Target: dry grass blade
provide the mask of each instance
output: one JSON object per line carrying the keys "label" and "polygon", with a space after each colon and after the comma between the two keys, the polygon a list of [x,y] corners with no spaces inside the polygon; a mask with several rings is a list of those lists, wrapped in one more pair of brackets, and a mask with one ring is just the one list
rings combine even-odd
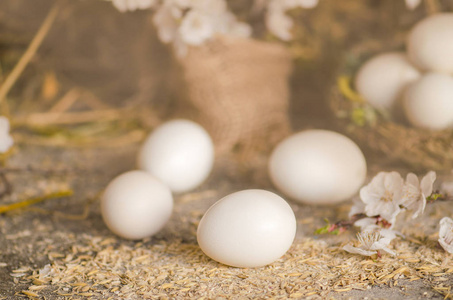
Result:
{"label": "dry grass blade", "polygon": [[46,200],[72,196],[73,192],[72,190],[64,190],[62,191],[52,193],[42,196],[30,199],[25,200],[20,202],[7,205],[1,205],[0,208],[0,213],[4,213],[15,210],[28,207],[28,206],[45,201]]}
{"label": "dry grass blade", "polygon": [[31,126],[38,126],[72,124],[84,123],[102,121],[110,121],[120,119],[126,114],[130,112],[132,108],[126,108],[122,109],[115,109],[97,110],[78,112],[54,112],[34,113],[27,116],[23,118],[17,118],[15,123],[20,125],[25,124]]}
{"label": "dry grass blade", "polygon": [[98,195],[88,200],[85,204],[82,213],[78,214],[69,214],[58,211],[56,211],[48,210],[36,207],[28,207],[28,210],[44,214],[51,215],[56,216],[54,217],[70,220],[78,221],[86,219],[89,215],[90,211],[90,207],[93,203],[97,201],[101,195],[101,193],[98,194]]}
{"label": "dry grass blade", "polygon": [[60,4],[58,0],[55,5],[51,9],[45,19],[29,46],[11,72],[0,87],[0,104],[4,102],[6,96],[17,80],[34,55],[44,39],[51,27],[56,17],[59,10]]}
{"label": "dry grass blade", "polygon": [[17,132],[14,136],[16,143],[21,144],[58,147],[73,147],[77,148],[92,147],[106,147],[110,148],[115,147],[123,147],[123,146],[140,142],[145,138],[146,134],[143,130],[132,130],[132,131],[113,137],[104,137],[92,136],[73,138],[75,139],[60,137],[54,139],[46,137],[42,137],[19,134]]}
{"label": "dry grass blade", "polygon": [[81,94],[80,90],[76,88],[73,88],[66,93],[55,105],[53,105],[49,111],[51,113],[60,113],[65,111],[71,107],[79,98]]}

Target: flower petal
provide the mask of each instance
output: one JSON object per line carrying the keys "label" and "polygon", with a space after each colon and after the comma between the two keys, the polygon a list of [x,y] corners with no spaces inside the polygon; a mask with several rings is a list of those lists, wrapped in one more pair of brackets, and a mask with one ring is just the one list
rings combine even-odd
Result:
{"label": "flower petal", "polygon": [[453,254],[453,221],[451,218],[445,217],[443,218],[442,218],[440,222],[439,237],[438,241],[442,248],[449,253]]}
{"label": "flower petal", "polygon": [[421,215],[424,211],[427,203],[426,198],[422,193],[419,199],[411,209],[415,210],[412,216],[412,219],[414,219]]}
{"label": "flower petal", "polygon": [[175,16],[179,13],[181,13],[181,11],[175,7],[167,5],[162,5],[157,11],[154,15],[152,20],[154,25],[158,28],[158,35],[160,39],[163,43],[168,43],[172,42],[177,38],[178,32],[177,32],[179,24],[178,25],[179,20]]}
{"label": "flower petal", "polygon": [[425,197],[427,197],[431,195],[433,191],[433,185],[436,179],[436,173],[433,171],[429,171],[422,179],[420,185],[421,190]]}
{"label": "flower petal", "polygon": [[183,41],[190,45],[199,45],[203,43],[207,39],[211,38],[214,33],[213,26],[210,19],[208,15],[202,13],[196,10],[190,10],[184,17],[178,30]]}
{"label": "flower petal", "polygon": [[293,21],[290,17],[285,14],[283,10],[274,9],[276,10],[269,10],[266,16],[266,25],[270,32],[279,38],[285,41],[291,40],[292,36],[290,31],[293,25]]}
{"label": "flower petal", "polygon": [[376,224],[376,218],[364,218],[359,220],[354,223],[354,226],[359,227],[364,231],[370,226],[375,226]]}
{"label": "flower petal", "polygon": [[365,250],[361,248],[355,247],[349,244],[347,245],[345,245],[342,249],[350,253],[362,255],[367,256],[372,256],[378,253],[376,252],[378,251],[371,251]]}
{"label": "flower petal", "polygon": [[357,214],[365,213],[365,204],[361,201],[358,199],[356,197],[348,215],[349,218]]}
{"label": "flower petal", "polygon": [[396,191],[402,188],[404,181],[400,174],[394,171],[391,172],[386,174],[385,178],[384,179],[384,186],[386,190],[391,191]]}
{"label": "flower petal", "polygon": [[441,219],[439,224],[440,224],[439,236],[442,237],[446,236],[452,229],[453,231],[453,221],[451,218],[445,217]]}
{"label": "flower petal", "polygon": [[449,244],[444,241],[439,239],[439,243],[445,251],[451,254],[453,254],[453,244]]}
{"label": "flower petal", "polygon": [[405,207],[409,209],[413,209],[410,207],[413,206],[419,200],[421,193],[420,189],[418,184],[416,185],[406,182],[403,187],[403,191],[401,199],[398,202],[399,205],[403,205]]}
{"label": "flower petal", "polygon": [[413,173],[408,173],[406,177],[406,184],[410,184],[417,187],[419,186],[419,180],[417,176]]}
{"label": "flower petal", "polygon": [[390,250],[390,249],[386,247],[383,247],[379,250],[386,252],[388,254],[393,255],[391,256],[396,256],[396,253],[392,250]]}
{"label": "flower petal", "polygon": [[378,184],[375,184],[371,182],[366,186],[362,187],[360,190],[360,199],[361,199],[363,203],[367,204],[376,202],[380,201],[381,198],[385,193],[384,187]]}
{"label": "flower petal", "polygon": [[4,153],[8,151],[13,145],[14,141],[9,132],[10,128],[10,124],[8,119],[4,116],[0,116],[0,153]]}
{"label": "flower petal", "polygon": [[389,240],[389,244],[390,242],[390,241],[396,238],[396,231],[389,229],[381,229],[380,232],[381,236],[384,238]]}

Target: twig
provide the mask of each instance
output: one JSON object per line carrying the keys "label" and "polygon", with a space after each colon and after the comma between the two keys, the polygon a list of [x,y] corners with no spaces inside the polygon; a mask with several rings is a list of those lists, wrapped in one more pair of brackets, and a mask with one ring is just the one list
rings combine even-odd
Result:
{"label": "twig", "polygon": [[88,90],[85,90],[80,100],[81,101],[88,105],[88,106],[94,110],[100,110],[111,109],[112,107],[97,97],[95,94]]}
{"label": "twig", "polygon": [[445,194],[440,193],[439,191],[435,191],[435,192],[430,195],[430,196],[426,198],[427,202],[427,203],[431,203],[441,201],[451,201],[453,200],[453,196]]}
{"label": "twig", "polygon": [[343,95],[344,96],[352,102],[360,103],[364,103],[364,101],[362,97],[351,88],[351,78],[347,76],[340,76],[337,81],[337,85],[340,91]]}
{"label": "twig", "polygon": [[17,117],[14,123],[17,125],[27,124],[33,126],[37,126],[54,125],[59,124],[61,125],[66,124],[66,125],[70,124],[85,123],[101,121],[111,121],[121,119],[126,115],[130,114],[132,110],[131,108],[125,108],[123,109],[116,109],[96,110],[77,112],[54,112],[34,113],[24,117]]}
{"label": "twig", "polygon": [[52,106],[49,110],[50,113],[58,113],[63,112],[70,108],[77,100],[80,97],[81,93],[78,88],[74,88],[70,90],[57,102],[57,103]]}
{"label": "twig", "polygon": [[[72,173],[80,174],[82,172],[86,172],[89,170],[83,169],[65,169],[61,170],[45,169],[37,169],[30,166],[26,166],[28,167],[20,168],[4,167],[0,167],[0,176],[5,174],[12,173],[38,173],[42,175],[63,175],[67,174]],[[93,170],[88,172],[93,173]],[[0,180],[1,182],[1,177]]]}
{"label": "twig", "polygon": [[82,220],[86,219],[89,215],[90,211],[90,207],[95,201],[99,199],[101,193],[100,193],[94,197],[89,199],[85,204],[82,213],[78,214],[69,214],[58,211],[47,210],[42,208],[34,207],[29,207],[27,208],[28,210],[48,215],[52,215],[56,217],[71,220]]}
{"label": "twig", "polygon": [[74,194],[72,190],[64,190],[62,191],[52,193],[42,196],[25,200],[20,202],[7,205],[1,205],[0,208],[0,214],[19,209],[24,208],[37,203],[42,202],[46,200],[65,197],[68,197]]}
{"label": "twig", "polygon": [[102,138],[98,136],[94,137],[87,137],[75,139],[67,138],[56,138],[54,139],[46,137],[45,138],[39,137],[32,135],[23,135],[17,132],[14,136],[16,144],[25,144],[45,146],[62,147],[106,147],[110,148],[117,147],[121,147],[135,143],[142,142],[147,133],[142,130],[133,130],[119,136]]}
{"label": "twig", "polygon": [[47,34],[57,15],[59,8],[59,1],[50,10],[41,26],[35,36],[26,50],[20,59],[11,72],[0,87],[0,105],[4,102],[6,96],[17,80],[34,55],[41,44],[43,40]]}

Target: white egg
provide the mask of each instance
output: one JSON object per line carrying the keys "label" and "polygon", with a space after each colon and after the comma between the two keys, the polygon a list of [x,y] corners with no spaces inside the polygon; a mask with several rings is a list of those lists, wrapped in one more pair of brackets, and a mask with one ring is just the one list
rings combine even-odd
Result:
{"label": "white egg", "polygon": [[101,211],[104,222],[111,231],[124,238],[131,239],[140,239],[151,236],[158,232],[167,222],[171,215],[173,207],[173,200],[171,192],[169,188],[149,174],[142,171],[131,171],[120,175],[111,181],[107,187],[101,199]]}
{"label": "white egg", "polygon": [[148,136],[141,149],[138,156],[138,165],[140,169],[148,172],[162,181],[174,192],[178,193],[187,191],[197,187],[206,180],[210,173],[213,166],[214,158],[214,148],[212,140],[204,128],[194,122],[180,119],[167,122],[158,127]]}
{"label": "white egg", "polygon": [[263,190],[250,189],[233,193],[223,198],[210,207],[201,220],[198,227],[197,236],[199,246],[206,255],[221,263],[236,267],[258,267],[270,264],[285,254],[292,244],[296,233],[296,221],[294,213],[286,201],[276,194]]}
{"label": "white egg", "polygon": [[356,144],[345,136],[335,132],[324,130],[307,130],[295,134],[282,141],[272,152],[269,163],[269,171],[271,179],[277,188],[290,197],[299,202],[310,204],[333,204],[348,199],[355,194],[364,182],[367,170],[364,155]]}
{"label": "white egg", "polygon": [[374,107],[378,109],[390,112],[394,112],[400,98],[405,87],[410,83],[416,80],[420,77],[420,73],[409,61],[406,55],[401,52],[391,52],[377,55],[364,63],[359,70],[355,79],[355,86],[359,94],[369,103]]}
{"label": "white egg", "polygon": [[407,48],[409,59],[415,64],[424,70],[441,72],[453,74],[453,13],[439,13],[426,18],[416,24],[409,34],[407,41]]}
{"label": "white egg", "polygon": [[409,86],[405,93],[403,104],[406,115],[411,124],[417,127],[435,130],[441,130],[453,126],[453,77],[445,74],[437,73],[428,73],[419,80]]}

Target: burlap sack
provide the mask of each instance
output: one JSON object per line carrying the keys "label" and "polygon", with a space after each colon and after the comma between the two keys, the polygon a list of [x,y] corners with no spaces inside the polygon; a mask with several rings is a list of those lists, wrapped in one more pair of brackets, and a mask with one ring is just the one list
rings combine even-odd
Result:
{"label": "burlap sack", "polygon": [[188,55],[181,60],[186,87],[187,100],[193,108],[192,117],[209,131],[213,138],[218,156],[235,154],[243,161],[252,159],[258,153],[268,153],[276,143],[289,134],[290,128],[288,113],[289,92],[288,81],[291,69],[291,59],[287,49],[281,45],[253,40],[223,37],[218,37],[202,46],[190,49]]}

